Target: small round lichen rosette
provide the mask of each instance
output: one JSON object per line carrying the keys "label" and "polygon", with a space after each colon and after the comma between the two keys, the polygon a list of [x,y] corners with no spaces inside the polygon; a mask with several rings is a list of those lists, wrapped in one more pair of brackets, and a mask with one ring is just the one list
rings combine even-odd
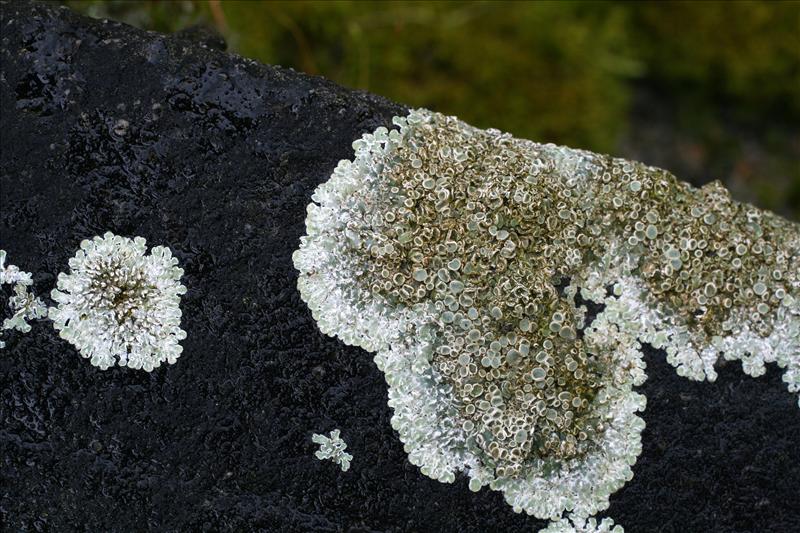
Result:
{"label": "small round lichen rosette", "polygon": [[179,282],[184,271],[177,266],[178,261],[167,247],[156,246],[146,255],[146,240],[140,236],[132,239],[106,232],[104,236],[82,241],[76,255],[69,260],[70,274],[59,273],[56,289],[50,295],[58,306],[49,308],[49,316],[62,337],[74,345],[93,365],[106,369],[116,364],[150,372],[164,362],[173,364],[182,352],[180,341],[187,337],[181,326],[180,296],[186,292],[186,287]]}
{"label": "small round lichen rosette", "polygon": [[473,491],[485,486],[502,491],[514,509],[555,521],[567,510],[586,517],[608,507],[609,496],[633,476],[631,468],[640,453],[645,398],[633,389],[645,380],[641,341],[663,348],[680,373],[695,379],[715,379],[713,366],[720,354],[743,360],[745,369],[756,376],[770,360],[782,365],[790,390],[798,390],[800,232],[797,225],[732,200],[718,183],[696,190],[660,169],[592,153],[517,139],[496,130],[479,130],[454,118],[419,109],[393,121],[397,129],[380,128],[354,142],[354,161],[341,161],[328,181],[317,188],[308,207],[307,232],[294,256],[300,293],[323,332],[372,352],[388,383],[392,420],[411,462],[432,478],[451,483],[463,471]]}

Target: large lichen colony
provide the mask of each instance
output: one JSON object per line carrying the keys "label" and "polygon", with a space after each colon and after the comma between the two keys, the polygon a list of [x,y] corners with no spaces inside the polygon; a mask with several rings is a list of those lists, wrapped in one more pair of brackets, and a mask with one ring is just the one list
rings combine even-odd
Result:
{"label": "large lichen colony", "polygon": [[330,179],[317,189],[308,208],[307,233],[293,259],[300,273],[298,287],[323,332],[372,351],[388,382],[393,421],[411,461],[436,480],[452,482],[457,471],[467,472],[473,491],[484,485],[502,491],[514,509],[557,520],[565,509],[589,516],[608,506],[608,497],[633,476],[630,468],[640,453],[643,422],[635,413],[645,408],[645,399],[632,388],[645,380],[640,342],[663,348],[680,374],[696,379],[715,379],[714,364],[720,355],[741,360],[744,370],[754,376],[764,372],[764,362],[778,362],[791,391],[800,390],[800,227],[771,214],[734,201],[718,182],[696,190],[659,168],[587,152],[517,139],[493,129],[480,130],[453,118],[419,109],[393,121],[397,129],[380,128],[354,142],[355,160],[340,162]]}

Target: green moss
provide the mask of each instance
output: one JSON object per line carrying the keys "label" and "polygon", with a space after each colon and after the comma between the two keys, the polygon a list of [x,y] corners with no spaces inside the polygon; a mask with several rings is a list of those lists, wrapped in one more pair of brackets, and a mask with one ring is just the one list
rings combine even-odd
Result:
{"label": "green moss", "polygon": [[794,2],[718,2],[701,2],[635,3],[631,5],[631,25],[641,58],[647,66],[649,75],[672,88],[697,91],[705,98],[717,95],[736,101],[738,113],[753,118],[758,118],[758,112],[767,109],[788,111],[796,117],[800,114],[800,10]]}

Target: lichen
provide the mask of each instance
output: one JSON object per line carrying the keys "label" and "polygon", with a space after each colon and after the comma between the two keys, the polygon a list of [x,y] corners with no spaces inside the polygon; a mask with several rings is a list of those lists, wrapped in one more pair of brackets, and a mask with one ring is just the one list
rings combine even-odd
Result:
{"label": "lichen", "polygon": [[294,257],[299,289],[323,332],[376,353],[375,361],[386,377],[393,420],[411,462],[432,478],[451,483],[459,471],[467,472],[473,491],[485,485],[502,492],[514,509],[554,520],[570,509],[588,516],[608,506],[608,496],[633,476],[630,468],[641,451],[643,397],[632,389],[645,380],[641,342],[664,348],[680,374],[695,379],[714,379],[718,355],[742,360],[745,371],[756,376],[770,360],[785,368],[790,390],[799,390],[800,317],[800,232],[797,225],[733,200],[717,182],[696,190],[661,169],[593,153],[518,139],[495,130],[480,130],[453,118],[420,109],[393,121],[398,130],[379,129],[354,142],[355,160],[340,162],[329,181],[317,188],[308,207],[307,233]]}
{"label": "lichen", "polygon": [[0,250],[0,285],[7,284],[13,285],[18,284],[28,286],[32,284],[32,277],[31,273],[22,271],[17,266],[9,264],[8,266],[4,265],[8,253],[4,250]]}
{"label": "lichen", "polygon": [[[29,287],[33,284],[31,273],[22,271],[15,265],[5,266],[6,251],[0,249],[0,285],[8,284],[13,286],[14,293],[8,300],[8,304],[12,311],[12,316],[4,320],[0,332],[8,330],[15,330],[26,333],[32,330],[28,320],[43,318],[47,316],[47,308],[41,299],[36,297]],[[0,340],[0,349],[5,347],[5,341]]]}
{"label": "lichen", "polygon": [[52,290],[51,297],[58,305],[49,309],[49,315],[61,337],[73,344],[93,365],[106,369],[115,364],[150,371],[159,366],[163,362],[174,363],[183,350],[179,342],[187,336],[181,328],[180,296],[187,290],[179,281],[184,272],[169,249],[161,246],[154,247],[149,255],[145,255],[146,241],[140,237],[131,239],[107,233],[81,242],[79,251],[69,262],[70,274],[58,274],[57,289]]}
{"label": "lichen", "polygon": [[320,449],[315,452],[315,456],[320,460],[328,459],[339,465],[342,471],[347,471],[354,456],[344,451],[348,446],[340,437],[340,430],[336,429],[330,432],[330,438],[319,434],[312,434],[312,442],[320,445]]}
{"label": "lichen", "polygon": [[624,533],[623,527],[619,525],[615,525],[611,518],[604,518],[598,523],[595,518],[583,518],[572,516],[569,519],[563,518],[557,521],[552,521],[545,529],[541,529],[539,533]]}

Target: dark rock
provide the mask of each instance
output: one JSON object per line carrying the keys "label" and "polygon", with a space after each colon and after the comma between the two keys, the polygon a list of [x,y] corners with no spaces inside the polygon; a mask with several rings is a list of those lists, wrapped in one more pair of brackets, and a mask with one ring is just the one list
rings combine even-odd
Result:
{"label": "dark rock", "polygon": [[[186,40],[137,30],[121,24],[87,19],[49,5],[9,2],[0,4],[0,239],[12,263],[34,273],[36,293],[46,295],[82,239],[108,231],[171,247],[185,269],[184,354],[177,364],[148,373],[117,368],[102,372],[85,361],[43,321],[25,336],[12,335],[0,358],[0,521],[6,531],[503,531],[534,531],[544,523],[512,512],[497,492],[470,493],[463,477],[450,486],[426,478],[410,464],[391,425],[384,380],[367,353],[320,334],[296,290],[291,255],[304,231],[305,207],[314,188],[328,177],[338,160],[352,156],[351,141],[406,111],[400,104],[278,67],[265,66]],[[630,532],[800,532],[800,411],[774,368],[757,380],[743,375],[737,363],[725,366],[717,383],[694,383],[678,377],[659,352],[649,351],[644,451],[635,467],[635,478],[614,496],[608,514]],[[340,428],[355,458],[348,473],[315,458],[310,434]]]}
{"label": "dark rock", "polygon": [[227,44],[223,36],[218,33],[215,29],[202,25],[193,25],[178,31],[172,34],[172,38],[185,39],[207,47],[223,51],[227,50]]}

